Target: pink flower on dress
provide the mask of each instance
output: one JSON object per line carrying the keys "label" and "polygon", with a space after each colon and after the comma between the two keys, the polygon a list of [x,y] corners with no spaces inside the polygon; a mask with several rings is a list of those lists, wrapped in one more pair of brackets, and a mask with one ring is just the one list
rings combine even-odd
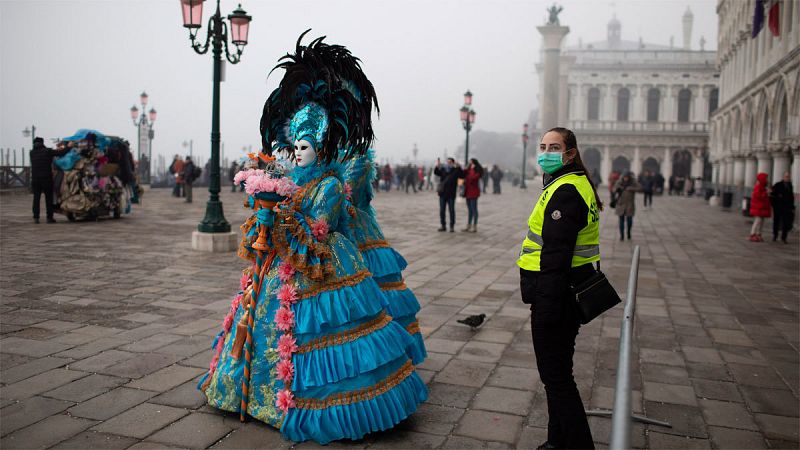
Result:
{"label": "pink flower on dress", "polygon": [[295,273],[295,269],[291,265],[291,264],[284,260],[278,268],[278,276],[280,280],[284,283],[289,282]]}
{"label": "pink flower on dress", "polygon": [[276,312],[275,319],[277,328],[283,331],[287,331],[291,330],[294,325],[294,312],[286,307],[285,306],[279,308]]}
{"label": "pink flower on dress", "polygon": [[277,297],[280,301],[281,305],[288,306],[294,304],[298,299],[297,291],[294,286],[288,284],[284,284],[278,289]]}
{"label": "pink flower on dress", "polygon": [[287,384],[291,382],[293,378],[294,374],[294,367],[291,359],[283,359],[276,365],[277,373],[277,377],[285,383]]}
{"label": "pink flower on dress", "polygon": [[276,407],[280,409],[285,413],[288,413],[288,410],[295,407],[294,397],[291,391],[287,389],[278,392],[276,403]]}
{"label": "pink flower on dress", "polygon": [[223,328],[225,332],[229,332],[232,326],[234,315],[231,311],[225,317],[223,323]]}
{"label": "pink flower on dress", "polygon": [[224,345],[225,335],[219,336],[215,347],[215,353],[210,363],[210,371],[212,374],[215,370],[221,353]]}
{"label": "pink flower on dress", "polygon": [[278,349],[279,353],[282,358],[290,358],[292,354],[296,352],[298,348],[296,344],[296,339],[289,334],[284,334],[279,338],[278,343]]}
{"label": "pink flower on dress", "polygon": [[244,271],[240,279],[240,287],[243,291],[252,281],[252,274],[244,273]]}
{"label": "pink flower on dress", "polygon": [[323,218],[311,223],[311,227],[312,233],[317,240],[320,241],[324,240],[327,235],[329,231],[329,227],[326,220]]}

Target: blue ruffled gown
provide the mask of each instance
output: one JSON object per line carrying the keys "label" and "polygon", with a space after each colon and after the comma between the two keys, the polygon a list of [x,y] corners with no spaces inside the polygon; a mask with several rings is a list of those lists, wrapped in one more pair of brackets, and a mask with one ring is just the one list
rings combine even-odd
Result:
{"label": "blue ruffled gown", "polygon": [[[277,214],[259,206],[259,200],[249,197],[249,203],[257,212],[242,226],[245,236],[239,253],[244,256],[256,256],[256,275],[263,269],[253,320],[251,351],[236,351],[244,339],[237,339],[245,313],[240,304],[236,309],[230,331],[219,333],[222,341],[217,364],[199,383],[210,405],[226,411],[240,412],[242,405],[242,381],[247,362],[246,353],[251,354],[246,413],[279,429],[284,436],[293,441],[313,440],[322,443],[343,439],[359,439],[368,433],[391,428],[414,412],[427,398],[427,389],[415,370],[407,350],[415,339],[386,313],[386,299],[350,237],[349,222],[355,212],[346,200],[341,175],[332,165],[294,169],[292,176],[301,189]],[[281,306],[277,293],[287,282],[297,288],[297,301],[290,306],[295,319],[288,333],[277,325],[276,314]],[[289,383],[279,377],[279,363],[285,364],[286,356],[280,354],[280,344],[287,334],[297,342],[290,358],[295,373]],[[268,229],[268,252],[254,252],[253,247],[260,230]],[[280,281],[279,266],[289,263],[296,271],[289,282]],[[328,224],[329,232],[319,241],[312,227],[323,220]],[[282,410],[275,402],[289,391],[294,404]]]}
{"label": "blue ruffled gown", "polygon": [[420,309],[420,303],[405,283],[401,272],[407,267],[407,262],[402,255],[389,245],[377,221],[376,213],[371,204],[374,193],[372,183],[376,176],[373,152],[371,149],[368,154],[345,161],[345,178],[351,189],[351,200],[356,212],[352,220],[352,230],[353,238],[375,280],[387,298],[387,313],[412,335],[413,341],[407,349],[408,354],[415,365],[422,363],[427,355],[422,335],[416,315]]}

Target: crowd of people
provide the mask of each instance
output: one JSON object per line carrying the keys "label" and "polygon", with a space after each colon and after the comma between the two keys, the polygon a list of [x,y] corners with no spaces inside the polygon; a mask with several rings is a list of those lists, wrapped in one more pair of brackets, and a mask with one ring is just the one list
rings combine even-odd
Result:
{"label": "crowd of people", "polygon": [[185,202],[192,203],[192,196],[193,184],[202,174],[203,170],[194,164],[190,155],[186,155],[185,159],[181,159],[180,155],[176,154],[168,170],[170,174],[175,177],[175,184],[172,192],[172,196],[180,198],[185,198]]}

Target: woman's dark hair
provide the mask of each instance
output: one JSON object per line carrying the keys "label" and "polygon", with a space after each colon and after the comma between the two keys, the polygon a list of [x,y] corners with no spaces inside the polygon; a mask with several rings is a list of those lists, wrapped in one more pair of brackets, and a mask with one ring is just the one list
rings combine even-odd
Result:
{"label": "woman's dark hair", "polygon": [[589,172],[582,161],[579,149],[578,148],[576,135],[572,130],[561,127],[555,127],[548,130],[547,132],[556,132],[561,136],[565,144],[566,150],[575,149],[575,157],[574,162],[584,173],[592,188],[599,210],[603,211],[603,204],[600,199],[595,185],[591,177]]}
{"label": "woman's dark hair", "polygon": [[481,176],[483,176],[484,170],[484,169],[478,161],[477,159],[471,157],[470,161],[474,166],[474,170]]}

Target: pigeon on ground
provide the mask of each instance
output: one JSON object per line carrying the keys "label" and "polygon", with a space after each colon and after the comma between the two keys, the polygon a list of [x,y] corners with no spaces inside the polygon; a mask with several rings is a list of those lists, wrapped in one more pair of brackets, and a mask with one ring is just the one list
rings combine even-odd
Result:
{"label": "pigeon on ground", "polygon": [[457,320],[457,322],[467,325],[474,331],[481,325],[482,325],[486,317],[486,314],[480,314],[478,315],[472,315],[465,318]]}

